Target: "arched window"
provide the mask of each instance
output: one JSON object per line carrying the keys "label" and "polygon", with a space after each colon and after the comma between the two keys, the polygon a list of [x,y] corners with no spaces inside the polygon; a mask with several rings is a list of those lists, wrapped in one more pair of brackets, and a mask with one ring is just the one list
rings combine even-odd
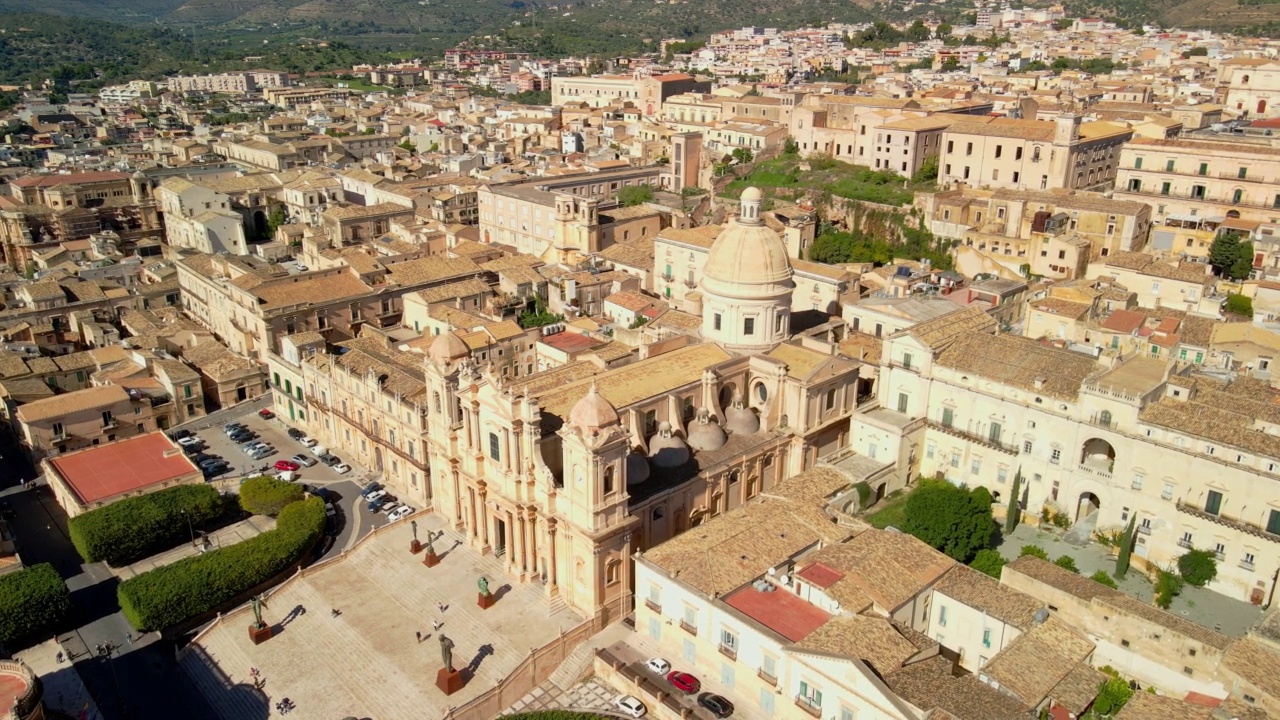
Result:
{"label": "arched window", "polygon": [[605,468],[603,476],[603,491],[606,495],[611,494],[614,490],[614,468],[610,466]]}
{"label": "arched window", "polygon": [[620,576],[621,563],[617,560],[610,560],[606,566],[606,584],[611,585],[619,582]]}
{"label": "arched window", "polygon": [[663,507],[659,506],[660,507],[656,507],[652,510],[651,517],[652,521],[657,521],[663,519],[665,516],[665,512]]}
{"label": "arched window", "polygon": [[1112,422],[1112,416],[1109,410],[1102,410],[1099,415],[1099,420],[1101,425],[1109,427]]}

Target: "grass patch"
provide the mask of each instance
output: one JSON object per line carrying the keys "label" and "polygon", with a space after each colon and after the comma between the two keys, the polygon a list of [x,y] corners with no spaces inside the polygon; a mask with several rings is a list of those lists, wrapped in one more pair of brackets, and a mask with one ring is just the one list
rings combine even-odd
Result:
{"label": "grass patch", "polygon": [[[911,204],[915,188],[901,176],[889,171],[880,171],[839,161],[821,155],[803,158],[798,155],[784,155],[755,166],[749,174],[728,184],[724,192],[725,197],[738,197],[745,188],[753,186],[761,189],[766,197],[791,201],[797,200],[807,194],[827,194],[848,199],[899,206]],[[801,169],[801,165],[807,163],[808,170]]]}
{"label": "grass patch", "polygon": [[896,496],[891,496],[885,500],[881,507],[863,517],[866,522],[879,529],[884,529],[891,526],[901,528],[905,521],[906,504],[910,493],[900,493]]}

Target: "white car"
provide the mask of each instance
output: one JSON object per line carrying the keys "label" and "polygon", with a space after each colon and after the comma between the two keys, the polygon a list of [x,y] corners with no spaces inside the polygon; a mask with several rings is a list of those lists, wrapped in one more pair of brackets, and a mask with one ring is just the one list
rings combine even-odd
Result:
{"label": "white car", "polygon": [[179,445],[184,447],[198,445],[202,444],[203,442],[197,435],[189,435],[178,440],[177,442]]}
{"label": "white car", "polygon": [[371,504],[375,502],[388,494],[386,490],[378,490],[365,498],[367,503]]}
{"label": "white car", "polygon": [[671,672],[671,666],[669,662],[662,658],[655,657],[648,660],[645,664],[646,668],[652,672],[664,678]]}
{"label": "white car", "polygon": [[317,441],[307,436],[304,436],[297,441],[305,447],[312,448],[317,445]]}
{"label": "white car", "polygon": [[388,522],[395,522],[406,517],[414,512],[414,508],[407,505],[402,505],[388,514]]}
{"label": "white car", "polygon": [[344,474],[348,473],[352,470],[351,466],[345,463],[341,463],[333,467],[334,471],[339,474]]}
{"label": "white car", "polygon": [[647,712],[646,706],[638,699],[633,696],[628,695],[624,695],[615,699],[614,704],[618,711],[632,718],[641,718],[645,716]]}
{"label": "white car", "polygon": [[331,503],[325,503],[325,512],[326,516],[331,517],[336,516],[336,511],[335,506]]}

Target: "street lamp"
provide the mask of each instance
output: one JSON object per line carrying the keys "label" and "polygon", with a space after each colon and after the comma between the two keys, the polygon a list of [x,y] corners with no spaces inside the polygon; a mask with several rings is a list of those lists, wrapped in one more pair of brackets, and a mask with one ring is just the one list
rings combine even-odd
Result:
{"label": "street lamp", "polygon": [[186,520],[188,525],[190,537],[190,541],[193,547],[195,547],[195,541],[194,532],[190,517],[187,511],[183,509],[182,514]]}

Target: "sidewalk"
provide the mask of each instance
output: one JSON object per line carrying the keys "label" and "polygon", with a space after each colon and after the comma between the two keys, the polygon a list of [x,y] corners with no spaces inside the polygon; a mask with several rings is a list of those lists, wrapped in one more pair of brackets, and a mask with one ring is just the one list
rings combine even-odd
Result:
{"label": "sidewalk", "polygon": [[[276,519],[265,516],[253,516],[245,520],[217,531],[209,535],[211,549],[215,549],[247,540],[276,528]],[[122,580],[130,578],[150,570],[176,562],[199,553],[199,549],[188,541],[167,551],[152,556],[131,565],[120,568],[111,568],[112,573]]]}
{"label": "sidewalk", "polygon": [[44,687],[43,697],[46,708],[57,710],[73,718],[89,720],[99,720],[103,717],[73,664],[65,657],[60,665],[55,658],[62,648],[56,640],[52,639],[17,654],[17,658],[24,662],[39,676]]}

